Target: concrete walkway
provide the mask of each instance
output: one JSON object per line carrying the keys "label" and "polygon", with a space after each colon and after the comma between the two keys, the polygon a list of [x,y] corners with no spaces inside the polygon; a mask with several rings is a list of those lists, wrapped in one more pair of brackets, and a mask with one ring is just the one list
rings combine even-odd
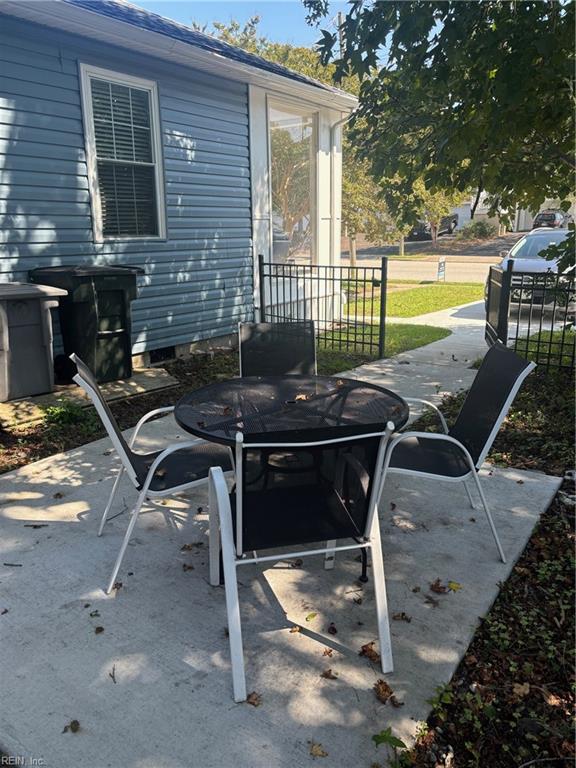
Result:
{"label": "concrete walkway", "polygon": [[[380,507],[392,630],[395,673],[385,676],[403,707],[379,704],[371,688],[382,673],[358,653],[362,645],[377,639],[372,583],[361,588],[356,581],[360,567],[353,556],[339,556],[334,571],[323,571],[321,558],[308,559],[302,568],[283,561],[270,568],[252,566],[242,571],[240,588],[248,688],[261,696],[261,705],[233,704],[223,589],[208,586],[206,493],[150,506],[140,520],[119,578],[123,585],[109,598],[102,592],[128,521],[126,513],[110,521],[102,538],[96,538],[97,524],[118,464],[106,439],[35,463],[0,478],[0,682],[0,746],[14,756],[40,759],[50,768],[293,768],[317,763],[336,768],[385,764],[385,749],[375,747],[370,736],[390,726],[397,736],[410,742],[436,688],[450,679],[472,636],[479,617],[485,615],[543,511],[559,486],[559,480],[538,473],[484,468],[481,477],[509,562],[501,564],[482,512],[470,509],[463,487],[411,480],[388,482]],[[468,384],[475,373],[459,360],[451,366],[443,360],[458,332],[436,346],[437,354],[425,349],[354,371],[353,375],[381,380],[404,394],[437,394],[428,390]],[[140,446],[143,451],[183,437],[170,417],[150,425]],[[459,583],[458,591],[437,595],[429,587],[437,579]],[[116,512],[127,510],[134,501],[134,490],[124,484]],[[63,731],[72,720],[79,720],[79,732]],[[311,756],[312,745],[325,753],[322,759]],[[338,679],[321,677],[330,668]]]}

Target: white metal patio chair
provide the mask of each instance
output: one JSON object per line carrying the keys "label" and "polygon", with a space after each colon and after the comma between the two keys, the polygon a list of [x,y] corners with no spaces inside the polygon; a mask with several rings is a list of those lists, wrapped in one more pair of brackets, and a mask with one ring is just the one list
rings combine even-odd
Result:
{"label": "white metal patio chair", "polygon": [[[246,688],[237,579],[237,568],[244,565],[277,561],[290,557],[325,555],[326,548],[311,549],[305,545],[328,542],[331,551],[371,550],[382,670],[389,673],[393,666],[377,502],[382,488],[382,469],[387,445],[394,428],[390,422],[384,432],[343,438],[330,441],[274,445],[267,443],[245,444],[239,432],[236,438],[234,491],[229,494],[222,470],[217,468],[210,469],[210,584],[220,584],[220,547],[221,543],[232,668],[234,701],[246,700]],[[272,486],[264,485],[258,452],[278,449],[319,452],[322,481],[318,482],[316,467],[312,468],[307,478],[304,473],[274,476]],[[259,555],[258,550],[273,550],[282,547],[282,553]],[[354,543],[335,545],[341,539],[351,539]]]}
{"label": "white metal patio chair", "polygon": [[471,506],[475,506],[466,481],[473,478],[502,562],[506,562],[505,557],[478,474],[514,399],[526,377],[536,366],[499,343],[492,346],[485,356],[453,427],[449,430],[444,416],[434,404],[417,398],[404,398],[408,402],[420,402],[433,409],[439,418],[443,433],[433,433],[409,431],[398,434],[390,442],[383,470],[383,485],[388,473],[420,476],[464,484]]}
{"label": "white metal patio chair", "polygon": [[232,469],[232,455],[229,448],[203,441],[198,438],[171,444],[161,451],[146,453],[136,453],[133,448],[142,426],[152,418],[173,412],[174,406],[155,409],[142,417],[138,422],[128,444],[125,439],[91,371],[74,353],[69,356],[78,370],[73,380],[87,392],[122,462],[100,522],[97,536],[101,535],[120,483],[125,472],[139,493],[135,506],[106,590],[107,595],[112,590],[132,533],[145,500],[176,495],[207,482],[210,468],[216,466],[227,472]]}

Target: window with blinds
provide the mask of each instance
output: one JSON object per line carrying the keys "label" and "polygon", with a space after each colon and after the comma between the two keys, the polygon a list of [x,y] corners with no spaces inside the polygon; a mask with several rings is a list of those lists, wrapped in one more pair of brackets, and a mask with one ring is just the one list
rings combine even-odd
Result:
{"label": "window with blinds", "polygon": [[103,238],[128,237],[152,237],[162,235],[159,183],[161,179],[155,149],[160,143],[154,133],[158,128],[154,89],[103,77],[96,73],[87,70],[85,86],[89,96],[90,133],[89,150],[93,152],[92,167],[96,177],[98,200],[99,232]]}

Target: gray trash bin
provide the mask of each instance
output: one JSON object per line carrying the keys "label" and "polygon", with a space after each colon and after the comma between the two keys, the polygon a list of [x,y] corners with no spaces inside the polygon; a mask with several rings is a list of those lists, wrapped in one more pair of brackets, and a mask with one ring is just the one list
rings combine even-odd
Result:
{"label": "gray trash bin", "polygon": [[0,402],[44,393],[52,391],[54,380],[53,369],[51,307],[57,306],[59,298],[68,294],[65,290],[49,286],[20,283],[0,284]]}

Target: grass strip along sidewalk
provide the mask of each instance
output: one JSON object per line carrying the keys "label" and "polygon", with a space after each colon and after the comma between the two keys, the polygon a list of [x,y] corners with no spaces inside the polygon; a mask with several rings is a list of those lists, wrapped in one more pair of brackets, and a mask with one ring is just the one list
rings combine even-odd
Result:
{"label": "grass strip along sidewalk", "polygon": [[[481,300],[484,294],[484,285],[474,283],[436,283],[423,285],[406,290],[389,292],[387,296],[386,313],[388,317],[412,317]],[[363,299],[360,294],[350,295],[346,310],[348,316],[374,317],[379,315],[380,309],[380,297],[378,293],[373,298]]]}
{"label": "grass strip along sidewalk", "polygon": [[[572,717],[574,710],[574,636],[575,632],[574,547],[574,478],[565,481],[562,489],[539,522],[525,550],[502,589],[488,615],[482,620],[471,644],[450,683],[439,690],[431,702],[433,709],[413,748],[398,745],[390,768],[567,768],[574,765],[575,751]],[[489,461],[497,464],[561,475],[574,468],[574,375],[570,372],[545,372],[537,369],[525,382],[495,442]],[[465,394],[448,397],[441,408],[450,422],[455,418]],[[434,416],[424,416],[417,428],[437,428]],[[388,744],[393,736],[385,734]]]}

